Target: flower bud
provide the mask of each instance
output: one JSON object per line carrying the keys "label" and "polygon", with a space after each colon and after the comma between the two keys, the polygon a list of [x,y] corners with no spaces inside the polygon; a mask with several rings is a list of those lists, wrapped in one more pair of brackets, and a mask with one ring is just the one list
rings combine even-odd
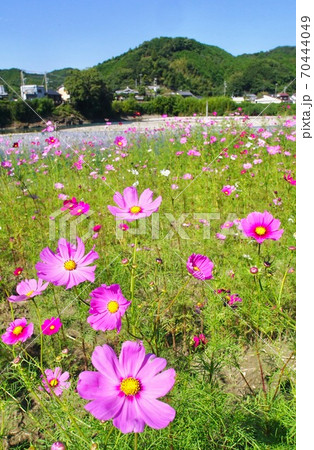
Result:
{"label": "flower bud", "polygon": [[51,447],[51,450],[66,450],[66,448],[65,444],[59,441],[54,443],[53,443]]}

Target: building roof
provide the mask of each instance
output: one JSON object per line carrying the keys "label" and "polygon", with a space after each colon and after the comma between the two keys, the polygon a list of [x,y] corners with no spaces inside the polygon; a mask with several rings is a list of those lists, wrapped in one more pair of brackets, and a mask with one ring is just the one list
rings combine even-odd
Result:
{"label": "building roof", "polygon": [[54,96],[56,95],[61,96],[61,94],[55,90],[51,89],[49,89],[44,93],[47,95],[54,95]]}
{"label": "building roof", "polygon": [[183,91],[179,90],[178,92],[177,90],[177,94],[183,96],[190,96],[194,97],[194,95],[189,91]]}
{"label": "building roof", "polygon": [[125,89],[121,90],[116,90],[115,93],[118,94],[136,94],[140,93],[136,90],[134,90],[130,88],[127,86]]}

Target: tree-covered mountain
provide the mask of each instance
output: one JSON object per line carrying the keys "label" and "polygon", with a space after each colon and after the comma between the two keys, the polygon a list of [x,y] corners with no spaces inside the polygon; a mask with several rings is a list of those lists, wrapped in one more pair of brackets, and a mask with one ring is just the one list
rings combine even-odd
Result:
{"label": "tree-covered mountain", "polygon": [[[279,92],[291,83],[287,89],[290,93],[295,91],[295,75],[296,53],[295,47],[278,47],[270,51],[251,54],[244,54],[236,57],[218,47],[200,43],[192,39],[178,37],[174,38],[161,37],[147,41],[136,48],[116,57],[99,64],[95,67],[103,77],[109,89],[113,91],[128,86],[132,87],[152,85],[156,78],[159,85],[172,91],[179,90],[190,90],[193,94],[203,96],[222,95],[224,91],[224,82],[226,82],[226,95],[240,95],[246,92],[256,93],[266,91],[270,93]],[[64,83],[65,78],[72,72],[71,68],[53,71],[47,74],[50,88],[55,88]],[[8,70],[0,70],[0,76],[19,91],[20,75],[18,68]],[[41,77],[40,85],[44,75],[26,74],[28,84],[32,84]]]}

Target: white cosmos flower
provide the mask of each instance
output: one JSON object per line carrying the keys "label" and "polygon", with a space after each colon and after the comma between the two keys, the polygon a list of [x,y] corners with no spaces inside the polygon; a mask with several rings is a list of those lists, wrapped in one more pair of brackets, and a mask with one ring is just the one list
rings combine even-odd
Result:
{"label": "white cosmos flower", "polygon": [[166,169],[164,169],[160,171],[160,174],[167,177],[170,175],[170,170]]}

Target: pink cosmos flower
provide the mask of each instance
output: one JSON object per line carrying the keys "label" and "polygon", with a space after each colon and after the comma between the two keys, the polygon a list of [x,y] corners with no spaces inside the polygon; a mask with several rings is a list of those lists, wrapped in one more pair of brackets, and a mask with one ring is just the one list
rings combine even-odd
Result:
{"label": "pink cosmos flower", "polygon": [[49,247],[43,249],[40,254],[41,261],[34,266],[37,270],[37,276],[58,286],[61,285],[66,285],[66,289],[69,289],[87,280],[94,283],[95,277],[95,270],[96,266],[89,266],[93,261],[99,257],[97,252],[94,251],[94,246],[88,254],[84,255],[85,247],[81,239],[77,237],[77,245],[72,245],[63,238],[59,240],[57,249],[55,254]]}
{"label": "pink cosmos flower", "polygon": [[78,203],[75,197],[71,198],[73,199],[68,199],[63,202],[63,207],[59,208],[62,210],[60,211],[66,211],[67,209],[71,209],[77,206]]}
{"label": "pink cosmos flower", "polygon": [[65,186],[61,183],[55,183],[54,185],[55,189],[63,189],[64,187]]}
{"label": "pink cosmos flower", "polygon": [[93,228],[93,231],[96,232],[100,231],[100,230],[102,227],[102,225],[98,224],[99,225],[95,225]]}
{"label": "pink cosmos flower", "polygon": [[183,179],[193,179],[193,176],[189,173],[187,173],[183,175],[182,178]]}
{"label": "pink cosmos flower", "polygon": [[118,146],[119,147],[123,148],[127,146],[127,139],[125,137],[121,136],[117,136],[114,141],[114,144]]}
{"label": "pink cosmos flower", "polygon": [[245,163],[244,165],[243,163],[243,167],[246,171],[247,170],[252,168],[252,164],[250,163]]}
{"label": "pink cosmos flower", "polygon": [[292,185],[296,185],[296,181],[295,178],[294,180],[292,176],[288,174],[289,175],[284,175],[284,179],[290,184]]}
{"label": "pink cosmos flower", "polygon": [[236,188],[235,186],[227,185],[225,186],[223,186],[223,188],[221,190],[224,194],[228,196],[233,192],[237,189]]}
{"label": "pink cosmos flower", "polygon": [[196,348],[200,345],[200,341],[199,337],[195,335],[194,337],[193,335],[194,347],[195,348]]}
{"label": "pink cosmos flower", "polygon": [[226,239],[226,235],[220,233],[216,233],[216,238],[220,240],[225,240]]}
{"label": "pink cosmos flower", "polygon": [[269,212],[265,211],[264,213],[257,212],[253,212],[248,215],[247,218],[241,220],[241,228],[243,232],[246,236],[254,238],[260,245],[265,239],[279,240],[285,230],[281,229],[279,230],[280,225],[280,221],[272,216]]}
{"label": "pink cosmos flower", "polygon": [[96,347],[92,356],[92,362],[98,372],[85,371],[80,374],[77,389],[79,395],[83,398],[91,401],[84,408],[99,420],[108,420],[113,419],[113,425],[123,433],[140,432],[144,431],[145,424],[154,429],[163,429],[175,418],[175,410],[167,404],[156,399],[165,396],[173,387],[175,380],[175,370],[171,369],[161,372],[165,368],[167,361],[152,354],[145,354],[145,348],[141,342],[126,341],[122,345],[119,360],[110,346],[106,345]]}
{"label": "pink cosmos flower", "polygon": [[275,198],[274,200],[273,198],[273,202],[276,206],[280,206],[282,203],[282,202],[281,198]]}
{"label": "pink cosmos flower", "polygon": [[25,279],[25,280],[21,282],[17,285],[16,290],[19,295],[15,296],[14,294],[7,299],[11,302],[18,302],[27,300],[41,294],[47,287],[49,283],[48,282],[43,284],[43,282],[40,278],[38,281],[35,279]]}
{"label": "pink cosmos flower", "polygon": [[270,155],[274,155],[275,154],[280,153],[280,147],[281,149],[280,145],[276,145],[278,146],[267,146],[267,151]]}
{"label": "pink cosmos flower", "polygon": [[198,335],[193,336],[194,344],[194,348],[196,348],[201,344],[206,345],[206,344],[208,341],[204,334],[200,334],[197,336]]}
{"label": "pink cosmos flower", "polygon": [[119,192],[116,192],[113,198],[116,203],[119,207],[112,206],[108,206],[109,211],[116,217],[116,219],[129,221],[130,222],[139,219],[143,218],[148,217],[154,212],[158,211],[162,198],[161,196],[157,197],[154,201],[152,200],[153,196],[153,192],[149,189],[145,189],[138,199],[137,187],[128,187],[124,189],[122,196]]}
{"label": "pink cosmos flower", "polygon": [[55,442],[54,442],[51,447],[50,450],[66,450],[66,445],[59,441]]}
{"label": "pink cosmos flower", "polygon": [[65,389],[69,389],[71,383],[66,381],[69,377],[69,373],[67,372],[62,373],[62,369],[60,367],[56,367],[54,370],[48,369],[45,370],[45,374],[47,381],[47,383],[45,379],[42,374],[41,376],[43,385],[45,389],[48,393],[52,394],[53,391],[56,396],[61,396],[61,395]]}
{"label": "pink cosmos flower", "polygon": [[46,319],[41,326],[42,332],[43,334],[48,335],[56,334],[58,332],[62,325],[60,318],[51,317],[53,318],[49,319]]}
{"label": "pink cosmos flower", "polygon": [[91,299],[90,308],[89,312],[91,316],[87,318],[87,322],[96,330],[106,331],[116,329],[119,334],[121,327],[121,318],[131,303],[123,295],[120,287],[117,283],[110,286],[104,284],[90,293]]}
{"label": "pink cosmos flower", "polygon": [[206,256],[199,254],[194,254],[194,253],[188,258],[187,263],[187,270],[196,278],[202,280],[213,279],[212,272],[214,265],[212,261]]}
{"label": "pink cosmos flower", "polygon": [[73,215],[78,216],[84,214],[85,214],[89,211],[90,207],[91,206],[87,203],[82,202],[84,201],[80,201],[80,202],[75,205],[74,204],[71,208],[70,206],[70,214]]}
{"label": "pink cosmos flower", "polygon": [[47,127],[46,128],[41,131],[43,132],[52,132],[54,131],[54,127],[51,121],[47,121],[49,122],[46,122]]}
{"label": "pink cosmos flower", "polygon": [[34,328],[34,324],[32,322],[27,325],[27,321],[24,317],[20,319],[16,319],[12,322],[10,324],[5,333],[1,337],[3,342],[9,345],[13,345],[19,342],[25,342],[33,333]]}
{"label": "pink cosmos flower", "polygon": [[237,306],[236,304],[237,302],[241,302],[243,301],[242,298],[239,297],[238,294],[232,294],[229,299],[228,301],[228,305],[233,307]]}
{"label": "pink cosmos flower", "polygon": [[231,228],[234,224],[234,222],[232,221],[228,221],[226,222],[221,225],[221,229],[227,229]]}
{"label": "pink cosmos flower", "polygon": [[124,231],[126,231],[130,228],[129,227],[127,224],[121,223],[120,225],[119,223],[119,228]]}

